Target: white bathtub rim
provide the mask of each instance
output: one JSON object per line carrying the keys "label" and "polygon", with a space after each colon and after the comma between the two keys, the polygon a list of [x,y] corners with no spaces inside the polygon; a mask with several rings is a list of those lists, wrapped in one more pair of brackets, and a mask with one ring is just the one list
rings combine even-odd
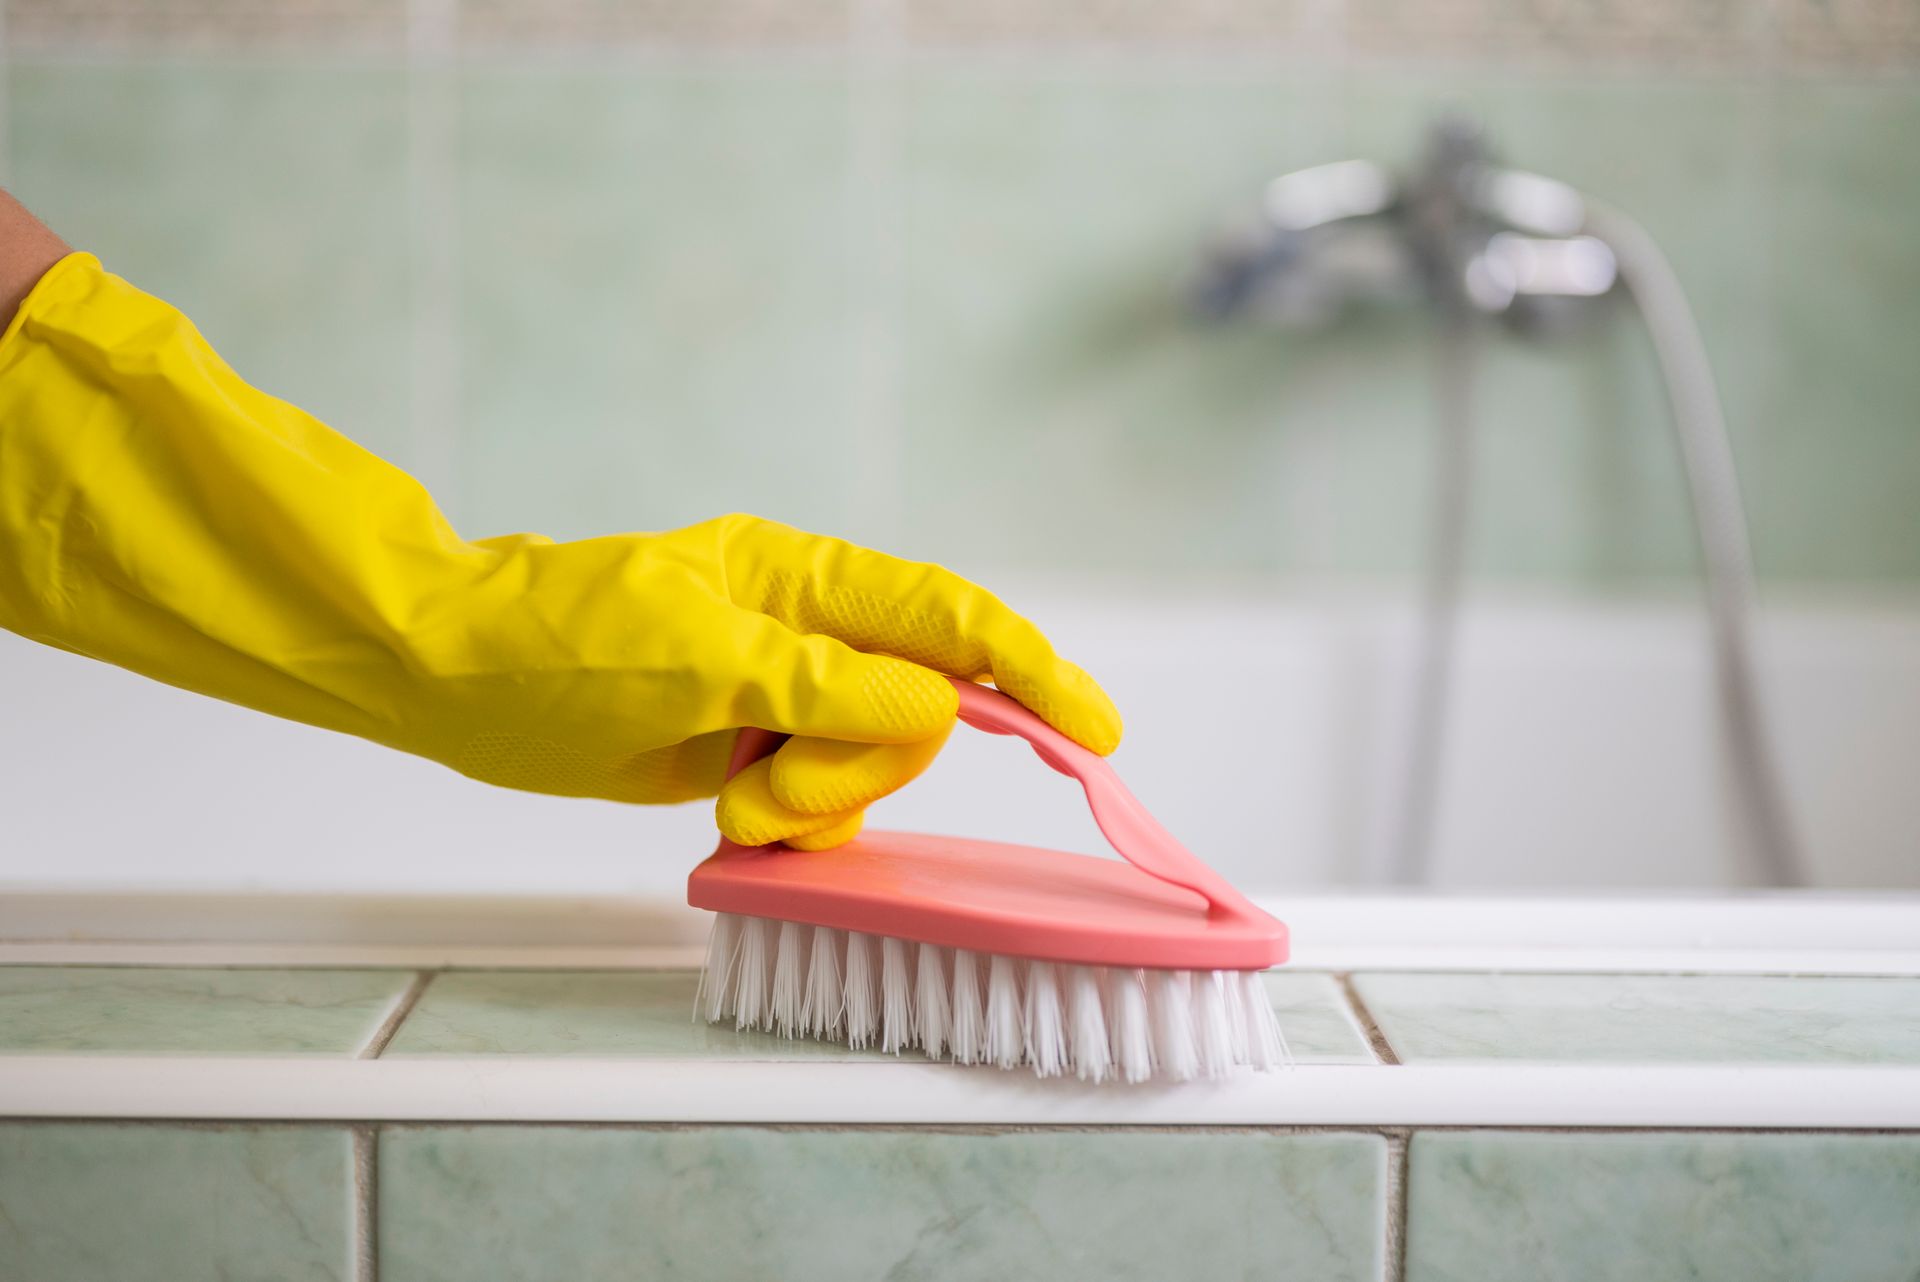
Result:
{"label": "white bathtub rim", "polygon": [[[0,964],[575,969],[676,969],[698,965],[708,916],[661,899],[82,892],[41,889],[0,891]],[[1294,944],[1292,967],[1314,970],[1467,970],[1835,975],[1920,975],[1920,895],[1771,892],[1739,895],[1514,896],[1307,894],[1263,897],[1263,904],[1290,923]]]}
{"label": "white bathtub rim", "polygon": [[1025,1073],[918,1063],[833,1063],[422,1057],[381,1059],[31,1056],[0,1057],[0,1116],[24,1118],[706,1124],[1072,1126],[1474,1126],[1558,1128],[1920,1130],[1920,1068],[1869,1066],[1312,1066],[1212,1083],[1147,1088],[1037,1080]]}

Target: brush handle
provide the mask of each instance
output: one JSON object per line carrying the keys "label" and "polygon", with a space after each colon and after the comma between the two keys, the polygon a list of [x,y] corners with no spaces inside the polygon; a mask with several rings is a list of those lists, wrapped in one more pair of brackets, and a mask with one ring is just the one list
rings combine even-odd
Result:
{"label": "brush handle", "polygon": [[960,719],[979,730],[1022,738],[1047,765],[1081,784],[1095,822],[1114,850],[1135,867],[1165,882],[1194,891],[1206,899],[1215,915],[1257,911],[1232,885],[1175,839],[1128,789],[1107,760],[1062,734],[1015,700],[988,687],[956,680]]}
{"label": "brush handle", "polygon": [[[1129,791],[1106,759],[1068,738],[1015,700],[992,689],[971,682],[954,680],[961,720],[981,731],[1024,739],[1047,765],[1081,784],[1095,822],[1115,852],[1138,869],[1166,883],[1196,892],[1207,901],[1211,916],[1265,915],[1222,877],[1178,842]],[[727,770],[728,779],[751,762],[775,752],[785,736],[749,727],[739,734]]]}

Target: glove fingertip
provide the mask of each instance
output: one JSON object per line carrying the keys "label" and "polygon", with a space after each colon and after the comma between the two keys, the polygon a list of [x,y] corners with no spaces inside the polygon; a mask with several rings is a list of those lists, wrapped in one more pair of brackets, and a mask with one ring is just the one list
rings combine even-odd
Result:
{"label": "glove fingertip", "polygon": [[864,826],[864,811],[855,811],[850,816],[833,826],[814,833],[786,838],[785,844],[792,849],[800,851],[821,851],[844,845],[858,836]]}
{"label": "glove fingertip", "polygon": [[847,808],[822,814],[807,814],[782,805],[770,787],[774,758],[763,758],[740,770],[721,790],[715,804],[715,821],[723,836],[742,847],[758,847],[781,841],[794,849],[824,849],[852,839],[860,829],[860,810]]}
{"label": "glove fingertip", "polygon": [[1109,696],[1087,672],[1067,660],[1054,660],[1048,679],[1043,681],[1021,672],[996,675],[996,685],[1060,732],[1103,757],[1112,754],[1120,745],[1124,729],[1123,718]]}
{"label": "glove fingertip", "polygon": [[767,835],[768,826],[765,820],[772,794],[768,782],[772,761],[764,758],[745,766],[722,786],[715,800],[715,822],[721,833],[729,840],[743,846],[763,845],[778,838]]}
{"label": "glove fingertip", "polygon": [[898,790],[922,774],[937,756],[956,724],[950,720],[931,736],[903,743],[872,744],[798,735],[787,742],[774,756],[769,784],[775,801],[789,810],[808,815],[839,815],[864,807]]}

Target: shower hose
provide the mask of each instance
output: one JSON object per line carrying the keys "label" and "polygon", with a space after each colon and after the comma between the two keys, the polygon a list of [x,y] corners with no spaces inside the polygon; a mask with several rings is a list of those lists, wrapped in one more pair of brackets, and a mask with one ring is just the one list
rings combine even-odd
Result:
{"label": "shower hose", "polygon": [[[1762,886],[1805,885],[1806,872],[1763,711],[1751,640],[1755,575],[1748,526],[1728,431],[1704,342],[1679,279],[1656,241],[1637,221],[1588,198],[1584,231],[1608,245],[1615,257],[1619,276],[1647,331],[1664,383],[1700,551],[1725,761],[1751,877]],[[1443,755],[1452,654],[1462,578],[1471,480],[1474,319],[1457,308],[1442,306],[1436,350],[1436,400],[1439,418],[1434,505],[1405,757],[1399,781],[1400,800],[1389,852],[1395,881],[1418,884],[1429,880],[1439,769]]]}

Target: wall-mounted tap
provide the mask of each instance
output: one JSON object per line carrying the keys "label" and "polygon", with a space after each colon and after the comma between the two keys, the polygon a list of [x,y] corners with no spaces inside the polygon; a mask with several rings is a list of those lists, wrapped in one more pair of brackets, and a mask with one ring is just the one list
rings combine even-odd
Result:
{"label": "wall-mounted tap", "polygon": [[1448,119],[1433,127],[1419,161],[1403,176],[1367,160],[1340,161],[1288,173],[1269,181],[1256,208],[1234,223],[1208,248],[1191,290],[1198,313],[1215,321],[1252,315],[1287,325],[1315,325],[1333,320],[1352,307],[1419,300],[1499,319],[1522,333],[1556,332],[1579,318],[1588,300],[1608,295],[1619,281],[1616,259],[1606,243],[1585,231],[1588,207],[1578,192],[1562,182],[1497,165],[1479,127]]}

